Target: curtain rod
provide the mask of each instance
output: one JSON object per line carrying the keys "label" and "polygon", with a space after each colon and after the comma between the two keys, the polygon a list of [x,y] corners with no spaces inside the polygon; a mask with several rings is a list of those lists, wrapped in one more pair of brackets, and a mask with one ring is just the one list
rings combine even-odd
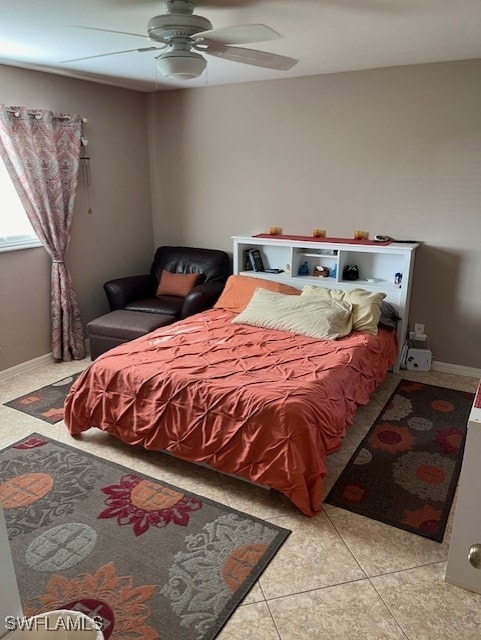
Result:
{"label": "curtain rod", "polygon": [[[40,113],[33,111],[27,111],[27,114],[36,118],[37,119],[41,119],[42,115]],[[19,117],[20,113],[19,111],[15,109],[11,109],[7,108],[7,113],[12,113],[15,117]],[[65,114],[61,114],[59,115],[54,115],[55,118],[66,120],[70,120],[70,116]],[[87,124],[88,120],[84,117],[82,117],[81,120],[83,124]]]}

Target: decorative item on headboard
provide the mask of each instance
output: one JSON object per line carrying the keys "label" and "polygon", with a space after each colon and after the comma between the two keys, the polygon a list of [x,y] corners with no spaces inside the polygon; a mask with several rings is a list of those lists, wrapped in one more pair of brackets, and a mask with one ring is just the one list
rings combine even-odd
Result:
{"label": "decorative item on headboard", "polygon": [[359,270],[357,266],[358,265],[351,266],[346,264],[343,270],[343,279],[346,280],[352,281],[360,279],[359,278]]}
{"label": "decorative item on headboard", "polygon": [[243,270],[246,271],[251,271],[254,269],[253,268],[250,257],[250,250],[248,249],[244,251],[244,259]]}
{"label": "decorative item on headboard", "polygon": [[354,232],[354,239],[359,240],[368,240],[369,238],[369,233],[368,231],[356,230]]}
{"label": "decorative item on headboard", "polygon": [[252,270],[258,272],[263,272],[265,269],[260,251],[256,248],[252,248],[247,250],[247,254],[251,264]]}
{"label": "decorative item on headboard", "polygon": [[298,271],[298,275],[301,276],[305,276],[309,275],[309,271],[308,262],[306,261],[299,265]]}
{"label": "decorative item on headboard", "polygon": [[318,265],[314,267],[313,272],[313,276],[322,277],[329,277],[330,273],[330,269],[329,268],[325,266]]}

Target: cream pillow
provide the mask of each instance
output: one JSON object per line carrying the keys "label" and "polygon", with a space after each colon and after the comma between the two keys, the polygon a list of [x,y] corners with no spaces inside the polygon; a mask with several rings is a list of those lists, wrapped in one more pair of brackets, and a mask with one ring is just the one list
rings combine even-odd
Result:
{"label": "cream pillow", "polygon": [[322,299],[331,299],[352,303],[352,330],[359,331],[365,331],[373,335],[377,335],[378,331],[378,325],[381,314],[381,304],[386,295],[383,293],[373,293],[360,288],[353,289],[345,291],[309,285],[305,285],[301,293],[301,297],[319,297]]}
{"label": "cream pillow", "polygon": [[344,336],[350,333],[352,326],[351,316],[352,305],[347,302],[315,296],[297,296],[280,294],[263,289],[256,289],[246,308],[231,321],[236,324],[246,324],[259,327],[280,330],[315,338],[331,340]]}

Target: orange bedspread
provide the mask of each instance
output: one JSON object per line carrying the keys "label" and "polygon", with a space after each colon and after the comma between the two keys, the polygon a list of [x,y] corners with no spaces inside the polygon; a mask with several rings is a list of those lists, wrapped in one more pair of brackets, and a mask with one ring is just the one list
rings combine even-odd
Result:
{"label": "orange bedspread", "polygon": [[339,449],[347,427],[352,421],[357,406],[368,402],[370,394],[382,380],[398,354],[395,333],[380,329],[378,336],[357,332],[337,341],[318,340],[280,331],[231,324],[233,312],[214,309],[191,317],[109,351],[92,363],[73,385],[65,403],[65,420],[70,432],[76,434],[95,426],[133,445],[137,444],[151,450],[166,450],[185,460],[205,463],[220,471],[236,475],[281,491],[307,515],[314,515],[322,507],[322,479],[326,473],[325,457]]}

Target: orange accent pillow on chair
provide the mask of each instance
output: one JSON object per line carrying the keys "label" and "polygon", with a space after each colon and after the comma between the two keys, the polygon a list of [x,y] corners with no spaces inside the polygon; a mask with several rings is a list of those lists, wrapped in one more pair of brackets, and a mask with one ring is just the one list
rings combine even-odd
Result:
{"label": "orange accent pillow on chair", "polygon": [[194,287],[199,277],[199,274],[192,274],[174,273],[164,270],[163,269],[157,290],[156,296],[167,295],[181,297],[186,297]]}

